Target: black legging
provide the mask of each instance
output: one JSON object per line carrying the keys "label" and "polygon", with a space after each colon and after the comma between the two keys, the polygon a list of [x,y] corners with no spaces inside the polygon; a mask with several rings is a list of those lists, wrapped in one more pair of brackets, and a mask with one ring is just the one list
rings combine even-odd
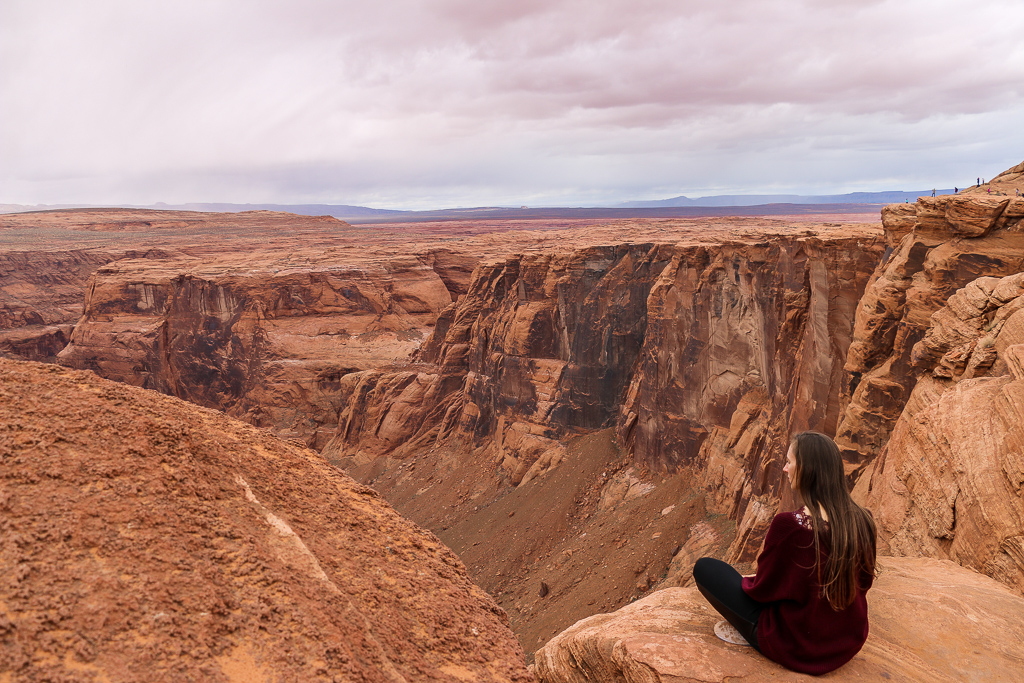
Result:
{"label": "black legging", "polygon": [[716,559],[705,557],[698,560],[694,565],[693,576],[699,590],[713,607],[731,624],[735,627],[751,646],[760,651],[757,640],[757,627],[759,616],[765,605],[750,598],[741,587],[742,576],[731,565]]}

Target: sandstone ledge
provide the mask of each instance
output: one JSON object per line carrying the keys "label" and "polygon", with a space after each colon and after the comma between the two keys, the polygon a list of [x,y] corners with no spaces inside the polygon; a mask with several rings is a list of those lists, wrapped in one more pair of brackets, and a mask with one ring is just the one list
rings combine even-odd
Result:
{"label": "sandstone ledge", "polygon": [[888,680],[899,681],[1014,681],[1024,663],[1024,601],[997,582],[946,561],[917,558],[880,558],[880,574],[869,596],[871,632],[863,650],[846,666],[818,678],[788,671],[746,647],[727,644],[714,636],[713,627],[720,618],[694,587],[665,589],[615,612],[586,618],[549,641],[535,656],[536,673],[541,683],[564,683],[606,681],[668,683],[734,681]]}

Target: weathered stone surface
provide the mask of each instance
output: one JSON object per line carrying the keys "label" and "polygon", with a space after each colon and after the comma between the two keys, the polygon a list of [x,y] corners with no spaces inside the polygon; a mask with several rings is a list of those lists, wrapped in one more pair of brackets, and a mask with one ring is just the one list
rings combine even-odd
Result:
{"label": "weathered stone surface", "polygon": [[[413,381],[426,386],[422,414],[429,417],[412,437],[417,441],[427,436],[484,440],[513,483],[518,485],[543,454],[549,465],[561,447],[557,440],[573,427],[597,429],[613,421],[622,391],[629,378],[644,333],[645,303],[650,285],[668,261],[671,245],[628,244],[605,247],[592,247],[568,253],[517,257],[479,266],[469,292],[439,321],[434,336],[417,358],[432,369]],[[343,421],[328,452],[343,455],[371,452],[379,423],[371,421],[363,432],[353,432],[351,421]],[[363,395],[353,394],[355,402],[345,409],[350,415],[391,413],[390,403],[379,409],[361,402]]]}
{"label": "weathered stone surface", "polygon": [[[750,498],[763,497],[749,523],[756,526],[747,553],[755,549],[778,496],[784,443],[792,431],[812,427],[832,432],[839,413],[838,390],[856,302],[882,249],[876,231],[847,226],[823,238],[803,234],[764,236],[765,241],[621,245],[514,258],[480,266],[466,296],[442,314],[433,335],[418,356],[419,365],[371,381],[384,386],[417,386],[423,400],[414,407],[394,391],[352,391],[334,440],[324,450],[329,457],[351,457],[360,462],[384,453],[402,453],[400,441],[421,445],[458,438],[485,445],[514,485],[522,482],[534,467],[545,469],[559,460],[559,439],[576,429],[594,429],[616,423],[620,439],[640,465],[665,472],[693,466],[711,490],[722,492],[721,513],[745,520]],[[394,432],[382,419],[396,410],[423,422],[413,434]],[[730,481],[719,478],[728,469]]]}
{"label": "weathered stone surface", "polygon": [[[983,187],[970,188],[957,195],[920,198],[915,206],[897,205],[883,210],[883,223],[891,249],[886,252],[858,306],[855,329],[846,362],[845,406],[836,435],[852,478],[856,478],[883,448],[918,379],[912,351],[925,334],[932,317],[958,289],[981,277],[1001,277],[1024,271],[1024,198],[1015,194],[1024,188],[1024,177],[1012,168]],[[956,366],[960,361],[955,357],[969,352],[965,349],[950,349],[944,366]]]}
{"label": "weathered stone surface", "polygon": [[98,268],[89,289],[85,310],[59,360],[70,367],[93,369],[102,376],[168,393],[204,406],[216,407],[261,426],[271,426],[282,435],[302,438],[315,447],[324,445],[335,428],[339,408],[337,388],[343,375],[404,360],[425,339],[440,311],[451,303],[451,295],[438,273],[414,256],[352,266],[335,266],[331,252],[296,251],[284,256],[225,255],[214,261],[192,257],[153,261],[123,260]]}
{"label": "weathered stone surface", "polygon": [[431,680],[528,681],[522,649],[509,629],[506,614],[467,577],[463,564],[432,534],[399,517],[373,490],[357,484],[314,452],[280,441],[259,429],[176,399],[56,366],[0,360],[0,634],[0,678],[6,681],[420,681]]}
{"label": "weathered stone surface", "polygon": [[321,448],[334,431],[340,406],[339,381],[345,373],[403,360],[429,332],[439,311],[465,291],[477,259],[439,245],[431,229],[410,233],[400,229],[373,229],[373,243],[366,244],[367,231],[334,219],[260,211],[233,214],[113,209],[42,212],[0,216],[0,355],[52,360],[71,342],[63,357],[69,365],[89,368],[116,379],[165,391],[236,415]]}
{"label": "weathered stone surface", "polygon": [[910,354],[920,377],[894,428],[886,446],[858,482],[855,495],[875,513],[881,546],[888,553],[949,559],[993,577],[1024,594],[1024,374],[1021,364],[1024,342],[1024,273],[1002,278],[980,278],[955,293],[932,317],[931,327]]}
{"label": "weathered stone surface", "polygon": [[647,315],[648,328],[633,378],[622,405],[618,427],[621,441],[631,445],[636,460],[650,468],[671,470],[690,466],[709,492],[709,509],[741,523],[731,557],[739,561],[752,558],[780,500],[790,494],[780,471],[791,434],[810,428],[833,434],[840,412],[839,391],[856,305],[881,250],[880,240],[864,234],[828,239],[772,240],[756,244],[726,244],[706,250],[683,252],[664,270],[650,293]]}
{"label": "weathered stone surface", "polygon": [[0,355],[28,360],[52,361],[67,343],[73,326],[82,313],[85,287],[91,273],[101,265],[125,256],[125,251],[105,249],[36,250],[0,248]]}
{"label": "weathered stone surface", "polygon": [[947,562],[925,559],[881,558],[879,578],[868,595],[870,631],[865,647],[848,664],[824,676],[814,677],[788,671],[748,647],[726,644],[714,635],[713,626],[720,618],[695,588],[668,588],[612,613],[593,616],[560,633],[536,653],[535,671],[541,683],[579,683],[597,681],[623,681],[627,683],[713,683],[721,681],[746,681],[881,680],[933,682],[972,681],[1015,681],[1024,658],[1024,600],[994,581]]}

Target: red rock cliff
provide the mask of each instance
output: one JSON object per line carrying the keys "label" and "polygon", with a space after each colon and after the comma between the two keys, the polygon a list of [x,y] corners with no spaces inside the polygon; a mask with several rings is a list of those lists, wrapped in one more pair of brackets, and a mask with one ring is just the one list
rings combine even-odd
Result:
{"label": "red rock cliff", "polygon": [[421,363],[398,372],[369,372],[348,378],[350,397],[325,456],[363,462],[386,452],[397,457],[432,444],[463,440],[483,447],[514,484],[525,483],[562,460],[562,440],[567,434],[614,425],[636,464],[666,472],[690,466],[717,499],[716,510],[742,523],[737,554],[749,554],[778,504],[784,447],[792,431],[811,427],[833,432],[840,411],[838,391],[856,303],[882,250],[881,237],[870,228],[846,226],[821,234],[763,234],[758,240],[625,244],[534,256],[520,256],[479,267],[467,295],[444,312],[419,357]]}
{"label": "red rock cliff", "polygon": [[102,265],[126,256],[126,251],[110,249],[35,249],[24,246],[18,249],[0,249],[0,355],[27,360],[52,361],[68,342],[72,328],[82,314],[85,287],[91,274]]}
{"label": "red rock cliff", "polygon": [[911,363],[916,375],[916,384],[880,455],[865,469],[854,494],[873,510],[878,524],[881,549],[887,553],[948,559],[992,577],[1024,594],[1024,272],[1003,278],[979,278],[957,292],[933,315],[925,337],[912,348]]}
{"label": "red rock cliff", "polygon": [[463,259],[441,249],[415,256],[362,260],[356,265],[337,265],[339,255],[329,250],[296,249],[287,255],[230,253],[215,259],[184,256],[156,261],[124,259],[99,268],[89,283],[83,314],[58,361],[66,366],[92,369],[104,377],[156,390],[221,410],[319,447],[327,440],[317,432],[334,429],[337,419],[337,392],[344,374],[404,360],[429,333],[440,311],[453,300],[448,285],[458,292],[458,270],[468,272]]}
{"label": "red rock cliff", "polygon": [[927,331],[931,315],[941,308],[955,291],[981,276],[1000,277],[1024,271],[1024,198],[1015,194],[1024,188],[1024,163],[996,177],[989,185],[969,189],[958,195],[920,198],[915,205],[890,205],[882,213],[888,247],[858,307],[853,340],[845,366],[848,373],[847,401],[836,438],[854,476],[880,452],[909,398],[919,376],[912,363],[912,350]]}

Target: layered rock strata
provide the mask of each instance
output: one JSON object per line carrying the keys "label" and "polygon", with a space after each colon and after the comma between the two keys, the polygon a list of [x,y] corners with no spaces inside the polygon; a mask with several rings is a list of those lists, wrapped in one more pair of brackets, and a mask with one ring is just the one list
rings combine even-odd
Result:
{"label": "layered rock strata", "polygon": [[184,255],[159,261],[124,259],[99,268],[90,283],[82,315],[58,361],[70,367],[91,369],[105,377],[164,392],[205,406],[216,407],[258,425],[272,427],[279,433],[321,448],[338,422],[337,388],[346,374],[403,360],[427,337],[436,319],[462,285],[451,274],[471,270],[465,260],[445,250],[344,266],[344,250],[294,250],[288,256],[229,254],[214,260]]}
{"label": "layered rock strata", "polygon": [[832,433],[840,412],[838,396],[856,303],[882,250],[880,237],[870,228],[846,226],[823,234],[761,234],[759,240],[625,244],[534,256],[518,256],[479,267],[467,295],[443,313],[414,365],[397,372],[368,372],[354,377],[336,434],[323,453],[339,462],[364,463],[385,453],[395,457],[436,444],[462,440],[483,447],[485,456],[500,466],[513,485],[520,485],[559,463],[565,454],[560,439],[576,431],[615,425],[621,443],[643,467],[667,472],[691,467],[704,486],[716,493],[714,510],[742,522],[737,557],[751,554],[779,502],[782,458],[790,433],[809,427]]}
{"label": "layered rock strata", "polygon": [[888,247],[858,307],[855,329],[845,367],[848,374],[845,392],[847,403],[836,435],[854,479],[882,450],[918,379],[911,352],[925,334],[931,317],[956,290],[981,277],[1001,277],[1024,271],[1024,198],[1016,194],[1024,189],[1024,165],[1019,165],[992,180],[988,185],[971,188],[958,195],[920,198],[915,205],[891,205],[883,210],[882,216]]}
{"label": "layered rock strata", "polygon": [[461,562],[434,535],[401,518],[372,490],[357,484],[313,452],[281,441],[261,430],[173,398],[50,365],[0,360],[0,528],[0,670],[5,681],[67,680],[346,681],[528,681],[522,651],[495,602],[469,580]]}
{"label": "layered rock strata", "polygon": [[957,292],[932,317],[927,333],[912,349],[909,362],[919,377],[885,447],[861,477],[854,494],[873,511],[878,523],[881,549],[889,553],[950,559],[1001,581],[1024,595],[1024,273],[1002,278],[979,278]]}
{"label": "layered rock strata", "polygon": [[770,239],[753,244],[730,244],[682,253],[662,272],[647,301],[647,329],[633,376],[619,412],[618,433],[640,464],[658,470],[692,469],[709,493],[709,509],[739,522],[738,537],[730,556],[735,560],[750,560],[781,500],[790,494],[781,471],[789,438],[806,428],[834,434],[840,412],[839,391],[857,303],[882,249],[876,235],[852,232],[845,236]]}
{"label": "layered rock strata", "polygon": [[547,643],[536,655],[535,670],[541,683],[580,683],[594,681],[624,681],[628,683],[674,683],[728,681],[748,682],[833,680],[837,681],[884,680],[934,682],[1014,680],[1024,655],[1024,599],[1009,592],[1004,586],[950,563],[926,559],[882,558],[878,579],[869,594],[870,635],[862,651],[842,668],[818,678],[785,670],[748,647],[729,644],[716,638],[713,626],[720,618],[695,588],[663,590],[615,612],[582,620]]}
{"label": "layered rock strata", "polygon": [[100,266],[125,256],[125,251],[104,249],[33,250],[29,249],[0,249],[0,355],[28,360],[53,361],[69,340],[72,328],[82,313],[85,287],[91,274]]}

